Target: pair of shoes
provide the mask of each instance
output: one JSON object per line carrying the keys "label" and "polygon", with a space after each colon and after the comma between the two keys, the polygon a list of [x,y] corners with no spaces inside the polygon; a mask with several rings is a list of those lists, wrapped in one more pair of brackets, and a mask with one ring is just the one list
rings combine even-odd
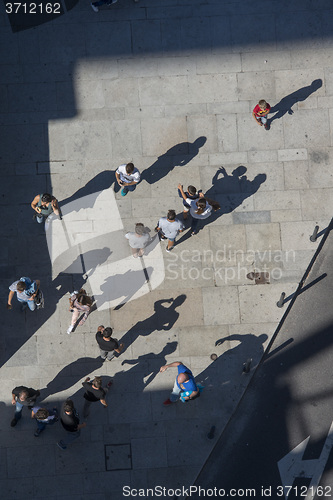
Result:
{"label": "pair of shoes", "polygon": [[169,398],[163,402],[163,405],[167,406],[173,403],[172,402],[170,399],[170,398]]}
{"label": "pair of shoes", "polygon": [[193,231],[192,233],[191,231],[191,236],[198,234],[197,233],[197,231]]}
{"label": "pair of shoes", "polygon": [[15,427],[18,421],[17,419],[13,418],[10,425],[12,426],[10,427]]}
{"label": "pair of shoes", "polygon": [[35,437],[38,437],[42,431],[39,429],[37,429],[34,434]]}
{"label": "pair of shoes", "polygon": [[134,256],[132,257],[137,258],[138,257],[138,253],[132,255]]}
{"label": "pair of shoes", "polygon": [[74,326],[72,325],[70,325],[67,330],[67,334],[71,334],[74,328]]}
{"label": "pair of shoes", "polygon": [[61,442],[63,441],[60,441],[56,443],[57,445],[61,450],[64,450],[68,447]]}
{"label": "pair of shoes", "polygon": [[168,253],[172,251],[173,247],[172,245],[172,247],[168,248],[170,247],[166,247],[166,252],[168,252]]}
{"label": "pair of shoes", "polygon": [[129,191],[125,188],[124,187],[121,191],[121,196],[126,196],[128,192]]}
{"label": "pair of shoes", "polygon": [[95,12],[99,12],[98,6],[97,8],[92,2],[91,5],[91,6],[94,11]]}

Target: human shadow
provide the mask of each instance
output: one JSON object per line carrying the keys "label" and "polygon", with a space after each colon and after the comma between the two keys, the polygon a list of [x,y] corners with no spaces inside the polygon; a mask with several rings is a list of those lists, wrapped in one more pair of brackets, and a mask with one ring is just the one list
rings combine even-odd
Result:
{"label": "human shadow", "polygon": [[[205,196],[208,200],[211,199],[219,203],[220,207],[217,211],[213,210],[211,216],[199,222],[197,231],[201,231],[202,227],[212,223],[224,214],[230,213],[243,203],[245,199],[256,193],[260,187],[266,180],[266,174],[259,174],[251,181],[244,175],[247,170],[246,167],[241,165],[232,171],[230,176],[224,167],[220,167],[215,174],[212,180],[212,187],[205,192]],[[185,232],[177,242],[179,244],[185,241],[189,236],[189,232]]]}
{"label": "human shadow", "polygon": [[268,127],[275,120],[283,117],[286,113],[293,114],[292,106],[297,103],[305,100],[313,93],[322,87],[322,79],[318,79],[313,81],[310,85],[302,88],[296,91],[281,99],[281,101],[270,109],[270,113],[277,113],[273,116],[268,118]]}
{"label": "human shadow", "polygon": [[82,209],[93,208],[97,198],[101,192],[109,188],[114,184],[116,185],[115,171],[105,170],[98,174],[87,182],[84,186],[80,188],[74,193],[70,196],[61,200],[58,200],[61,209],[64,214],[64,208],[65,206],[78,200],[80,200],[80,203],[70,205],[67,209],[67,213],[74,211],[78,212]]}
{"label": "human shadow", "polygon": [[153,267],[148,267],[138,271],[129,270],[122,274],[116,274],[105,279],[103,284],[100,286],[101,294],[94,296],[97,308],[99,308],[106,302],[111,302],[119,299],[119,302],[116,307],[118,309],[130,300],[135,294],[147,281],[147,276],[149,280],[153,272]]}
{"label": "human shadow", "polygon": [[76,360],[66,366],[57,374],[55,378],[48,383],[44,388],[40,389],[41,393],[40,398],[41,401],[46,399],[51,395],[67,390],[87,375],[103,366],[103,360],[99,355],[97,358],[83,357]]}
{"label": "human shadow", "polygon": [[[167,331],[171,329],[179,318],[179,313],[176,309],[183,304],[186,299],[186,294],[182,294],[175,298],[157,300],[154,304],[154,314],[142,321],[137,322],[122,338],[121,341],[124,345],[124,352],[140,336],[148,336],[154,331]],[[163,304],[171,304],[167,307]]]}
{"label": "human shadow", "polygon": [[200,149],[206,142],[207,138],[203,136],[201,136],[192,143],[186,142],[180,143],[170,148],[167,152],[160,156],[158,158],[152,165],[141,173],[141,180],[146,180],[147,183],[152,184],[159,181],[177,166],[183,166],[187,164],[198,154]]}
{"label": "human shadow", "polygon": [[168,342],[164,348],[157,354],[153,352],[143,355],[142,355],[135,359],[126,359],[122,361],[121,365],[129,364],[135,366],[126,372],[126,374],[131,375],[132,371],[141,370],[139,371],[143,372],[143,377],[149,377],[144,381],[142,377],[142,390],[148,386],[155,378],[158,373],[159,373],[160,367],[164,365],[167,361],[166,357],[174,352],[177,348],[178,342],[174,341],[175,342]]}

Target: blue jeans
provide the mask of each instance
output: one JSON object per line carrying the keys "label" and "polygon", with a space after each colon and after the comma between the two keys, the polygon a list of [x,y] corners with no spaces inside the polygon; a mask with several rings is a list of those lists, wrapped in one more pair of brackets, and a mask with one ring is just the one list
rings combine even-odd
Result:
{"label": "blue jeans", "polygon": [[194,218],[192,217],[191,227],[191,231],[194,232],[196,232],[198,224],[200,219]]}
{"label": "blue jeans", "polygon": [[33,311],[35,310],[36,306],[35,302],[34,301],[34,300],[25,301],[19,298],[17,298],[18,301],[23,304],[27,304],[30,310]]}
{"label": "blue jeans", "polygon": [[72,432],[67,431],[66,433],[66,437],[60,441],[60,444],[64,446],[68,446],[70,444],[80,436],[80,430],[76,430],[78,431]]}
{"label": "blue jeans", "polygon": [[16,405],[14,417],[17,421],[21,419],[22,415],[22,410],[24,405],[16,401]]}
{"label": "blue jeans", "polygon": [[135,190],[136,186],[136,184],[132,185],[126,185],[126,183],[123,187],[124,192],[133,191]]}

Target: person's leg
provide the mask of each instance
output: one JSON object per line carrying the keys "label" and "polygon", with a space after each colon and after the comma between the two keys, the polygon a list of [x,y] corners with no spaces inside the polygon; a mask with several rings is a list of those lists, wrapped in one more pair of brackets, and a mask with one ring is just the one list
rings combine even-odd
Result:
{"label": "person's leg", "polygon": [[191,229],[192,234],[196,234],[197,230],[197,226],[198,226],[199,219],[193,218],[192,216]]}
{"label": "person's leg", "polygon": [[170,396],[170,400],[172,403],[176,402],[179,398],[179,397],[181,390],[178,386],[176,381],[175,380],[174,386],[172,392]]}
{"label": "person's leg", "polygon": [[83,410],[83,417],[86,418],[89,416],[91,401],[89,401],[85,399]]}
{"label": "person's leg", "polygon": [[14,418],[17,421],[21,419],[22,415],[23,405],[17,401],[16,402]]}
{"label": "person's leg", "polygon": [[115,357],[114,351],[108,351],[107,354],[106,358],[108,361],[112,361]]}
{"label": "person's leg", "polygon": [[93,2],[93,4],[94,6],[99,7],[103,5],[107,4],[108,0],[99,0],[95,2]]}
{"label": "person's leg", "polygon": [[108,352],[109,351],[105,351],[100,348],[100,356],[103,360],[104,362],[107,356]]}
{"label": "person's leg", "polygon": [[128,191],[134,191],[136,188],[136,184],[132,185],[127,186]]}
{"label": "person's leg", "polygon": [[43,430],[45,429],[46,425],[46,423],[42,422],[41,422],[37,420],[37,429],[34,434],[35,437],[38,437]]}
{"label": "person's leg", "polygon": [[80,316],[80,314],[83,314],[77,309],[75,307],[72,314],[71,325],[74,326],[78,320]]}
{"label": "person's leg", "polygon": [[133,257],[137,258],[138,257],[139,249],[135,248],[130,247],[132,248],[131,249]]}
{"label": "person's leg", "polygon": [[168,244],[166,249],[167,251],[171,251],[174,246],[175,242],[175,238],[171,239],[168,239]]}
{"label": "person's leg", "polygon": [[66,447],[70,444],[80,436],[80,430],[73,432],[66,432],[66,434],[65,438],[60,441],[59,443]]}
{"label": "person's leg", "polygon": [[141,257],[145,254],[143,253],[145,253],[144,248],[140,248],[142,249],[139,249],[138,256]]}
{"label": "person's leg", "polygon": [[43,215],[37,214],[36,216],[36,220],[38,223],[42,223],[44,219]]}
{"label": "person's leg", "polygon": [[33,311],[36,309],[36,305],[34,300],[31,300],[27,301],[27,304],[30,310]]}
{"label": "person's leg", "polygon": [[187,220],[188,216],[189,208],[187,208],[184,204],[183,215],[183,219],[186,220]]}
{"label": "person's leg", "polygon": [[27,301],[25,301],[17,297],[18,302],[21,303],[21,311],[24,311],[28,306],[28,305]]}

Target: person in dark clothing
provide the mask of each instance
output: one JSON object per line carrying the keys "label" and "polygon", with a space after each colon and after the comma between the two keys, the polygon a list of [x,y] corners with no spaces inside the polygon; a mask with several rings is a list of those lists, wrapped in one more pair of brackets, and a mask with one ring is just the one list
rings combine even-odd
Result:
{"label": "person in dark clothing", "polygon": [[96,340],[99,346],[100,350],[100,354],[101,358],[105,361],[106,359],[110,361],[115,357],[115,353],[120,354],[124,347],[124,345],[118,343],[117,339],[111,337],[112,333],[112,328],[110,327],[105,328],[101,324],[98,328],[96,335]]}
{"label": "person in dark clothing", "polygon": [[17,422],[21,419],[23,407],[25,406],[31,409],[34,405],[39,395],[40,395],[40,391],[32,388],[28,388],[24,386],[16,386],[12,391],[12,405],[15,405],[15,412],[14,417],[11,422],[12,427],[16,426]]}
{"label": "person in dark clothing", "polygon": [[61,423],[64,428],[66,432],[66,437],[58,442],[57,441],[57,445],[60,449],[65,450],[67,446],[80,436],[80,430],[86,426],[86,422],[80,423],[79,415],[75,408],[72,400],[68,399],[63,403],[61,408],[60,417]]}
{"label": "person in dark clothing", "polygon": [[102,388],[102,377],[95,377],[91,383],[88,376],[82,384],[85,390],[84,396],[85,400],[83,411],[83,417],[86,418],[88,417],[91,403],[99,401],[106,409],[107,405],[105,398],[109,388],[112,384],[112,382],[109,382],[107,387]]}

